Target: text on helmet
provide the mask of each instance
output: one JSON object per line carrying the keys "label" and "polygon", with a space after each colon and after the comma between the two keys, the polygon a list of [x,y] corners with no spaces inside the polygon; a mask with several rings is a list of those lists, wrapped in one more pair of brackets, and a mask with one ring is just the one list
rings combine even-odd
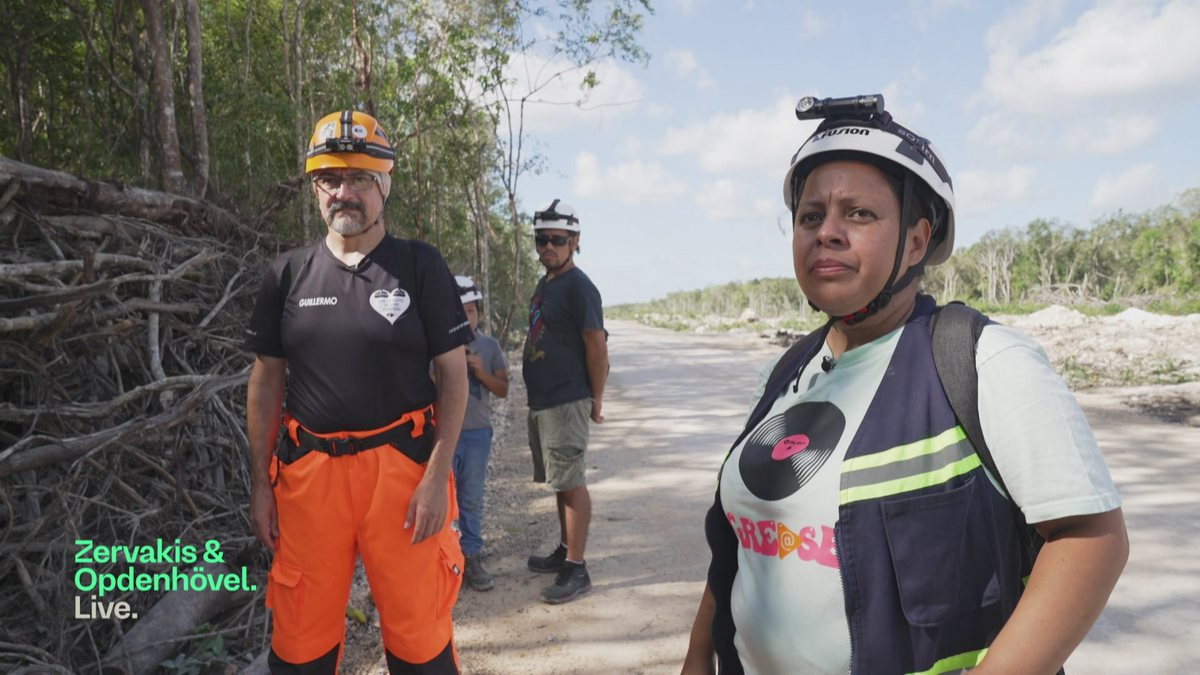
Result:
{"label": "text on helmet", "polygon": [[814,137],[813,141],[821,140],[828,137],[845,134],[848,135],[861,135],[865,136],[870,135],[870,130],[868,129],[857,127],[844,127],[826,131]]}

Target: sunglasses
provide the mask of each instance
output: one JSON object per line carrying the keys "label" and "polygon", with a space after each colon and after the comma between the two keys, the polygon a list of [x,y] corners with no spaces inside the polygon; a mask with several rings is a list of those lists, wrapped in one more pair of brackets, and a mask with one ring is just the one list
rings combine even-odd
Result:
{"label": "sunglasses", "polygon": [[552,244],[557,247],[560,247],[566,245],[572,237],[559,235],[536,235],[535,240],[537,247],[543,247]]}
{"label": "sunglasses", "polygon": [[328,193],[336,192],[345,182],[352,191],[363,192],[373,187],[377,181],[376,175],[362,173],[346,176],[328,173],[313,177],[313,182],[324,191]]}

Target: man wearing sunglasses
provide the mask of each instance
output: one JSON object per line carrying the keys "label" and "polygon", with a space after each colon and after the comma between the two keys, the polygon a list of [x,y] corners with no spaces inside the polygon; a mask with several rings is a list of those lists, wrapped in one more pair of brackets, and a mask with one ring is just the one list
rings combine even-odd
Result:
{"label": "man wearing sunglasses", "polygon": [[[244,343],[256,356],[247,392],[247,432],[251,453],[252,489],[249,517],[254,533],[274,554],[265,600],[274,617],[269,666],[274,675],[334,675],[340,660],[351,582],[360,553],[379,615],[389,672],[395,674],[458,675],[450,612],[462,581],[463,559],[456,526],[457,508],[451,465],[469,394],[464,347],[473,337],[453,276],[436,248],[388,235],[382,220],[395,154],[379,122],[365,113],[346,109],[319,120],[306,154],[306,170],[328,231],[318,243],[279,255],[264,277]],[[437,384],[428,376],[431,362],[436,365]]]}
{"label": "man wearing sunglasses", "polygon": [[573,208],[557,199],[534,214],[535,245],[546,274],[539,282],[530,304],[530,323],[523,354],[523,375],[529,399],[529,436],[534,468],[534,482],[545,482],[556,492],[561,541],[549,556],[530,556],[527,566],[534,572],[557,573],[556,581],[541,592],[542,601],[553,604],[569,602],[592,589],[584,555],[587,533],[591,515],[591,502],[584,476],[584,458],[589,434],[588,421],[603,422],[601,411],[608,361],[600,294],[588,277],[575,266],[573,256],[579,249],[580,224]]}

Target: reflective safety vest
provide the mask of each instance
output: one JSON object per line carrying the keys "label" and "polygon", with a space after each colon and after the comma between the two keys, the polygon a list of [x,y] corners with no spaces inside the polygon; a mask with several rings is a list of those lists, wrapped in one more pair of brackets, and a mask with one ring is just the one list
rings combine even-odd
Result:
{"label": "reflective safety vest", "polygon": [[[850,634],[852,675],[937,675],[962,672],[978,664],[1018,603],[1029,568],[1011,506],[989,478],[949,403],[934,365],[929,319],[936,304],[923,295],[899,339],[883,379],[842,462],[836,544]],[[734,627],[729,602],[737,564],[738,541],[724,513],[719,492],[706,520],[706,531],[713,556],[708,582],[717,604],[712,633],[723,674],[743,672],[733,643]],[[820,350],[822,340],[805,353],[798,353],[782,372],[793,374],[769,385],[746,428],[754,428],[798,371]]]}

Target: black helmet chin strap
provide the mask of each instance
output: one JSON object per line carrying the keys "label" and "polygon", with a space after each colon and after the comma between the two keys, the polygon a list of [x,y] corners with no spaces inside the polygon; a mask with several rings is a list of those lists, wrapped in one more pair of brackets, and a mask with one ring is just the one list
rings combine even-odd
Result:
{"label": "black helmet chin strap", "polygon": [[[917,216],[914,176],[910,171],[904,171],[904,177],[902,207],[899,238],[892,271],[881,292],[862,309],[849,315],[839,316],[831,315],[831,323],[839,321],[848,326],[860,323],[889,305],[893,295],[908,286],[924,268],[925,263],[931,256],[935,248],[932,236],[924,256],[919,263],[909,268],[903,276],[896,280],[903,262],[909,225],[914,223]],[[818,311],[823,311],[810,301],[809,305]]]}
{"label": "black helmet chin strap", "polygon": [[552,268],[547,267],[547,272],[551,272],[556,273],[560,270],[566,265],[572,262],[574,253],[574,251],[570,251],[566,259],[556,267]]}

